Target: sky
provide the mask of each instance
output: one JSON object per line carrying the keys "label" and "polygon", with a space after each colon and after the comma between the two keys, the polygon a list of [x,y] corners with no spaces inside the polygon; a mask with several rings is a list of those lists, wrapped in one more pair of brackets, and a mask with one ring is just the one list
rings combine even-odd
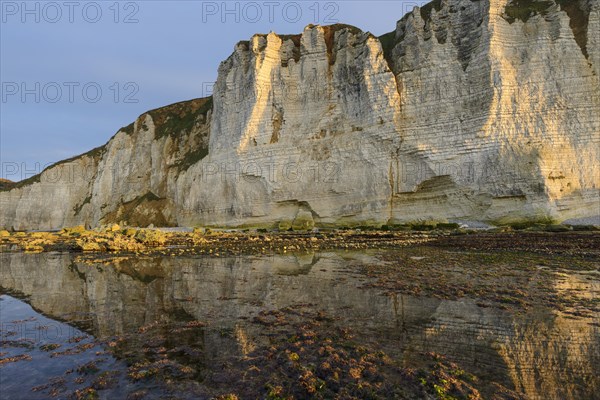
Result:
{"label": "sky", "polygon": [[376,0],[340,1],[202,1],[198,0],[90,1],[0,1],[1,18],[0,25],[0,162],[2,166],[0,177],[16,181],[30,177],[52,163],[80,154],[105,143],[121,127],[129,124],[145,111],[176,102],[209,95],[212,84],[216,79],[218,64],[229,56],[238,40],[248,40],[254,33],[300,33],[307,24],[348,23],[378,36],[394,30],[396,21],[423,1]]}

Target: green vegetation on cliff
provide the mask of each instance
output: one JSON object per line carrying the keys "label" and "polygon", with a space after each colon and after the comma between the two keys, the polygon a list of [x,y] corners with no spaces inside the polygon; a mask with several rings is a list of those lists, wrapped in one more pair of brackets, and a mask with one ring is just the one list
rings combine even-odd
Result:
{"label": "green vegetation on cliff", "polygon": [[106,145],[102,145],[87,152],[55,163],[47,167],[40,173],[26,179],[16,182],[9,184],[0,185],[0,191],[9,191],[15,189],[24,187],[32,184],[41,182],[41,175],[46,171],[55,167],[73,162],[77,160],[85,157],[89,157],[99,161],[106,149]]}
{"label": "green vegetation on cliff", "polygon": [[505,10],[505,19],[511,24],[518,20],[526,22],[532,17],[536,15],[546,15],[550,7],[553,6],[553,2],[545,0],[513,0],[507,4]]}
{"label": "green vegetation on cliff", "polygon": [[590,6],[584,1],[578,0],[512,0],[505,6],[505,12],[503,17],[511,24],[519,20],[525,23],[531,18],[537,15],[546,16],[554,5],[560,6],[560,10],[564,11],[568,16],[570,21],[569,25],[572,31],[576,41],[584,56],[588,59],[587,42]]}
{"label": "green vegetation on cliff", "polygon": [[440,0],[435,0],[431,2],[424,5],[420,8],[420,13],[423,20],[426,21],[430,20],[433,9],[437,12],[439,12],[442,8],[442,1]]}
{"label": "green vegetation on cliff", "polygon": [[157,139],[169,135],[179,135],[183,132],[189,132],[200,120],[200,116],[204,117],[204,122],[208,113],[213,108],[213,97],[209,97],[176,103],[168,106],[152,110],[147,113],[151,116],[155,126],[155,138]]}

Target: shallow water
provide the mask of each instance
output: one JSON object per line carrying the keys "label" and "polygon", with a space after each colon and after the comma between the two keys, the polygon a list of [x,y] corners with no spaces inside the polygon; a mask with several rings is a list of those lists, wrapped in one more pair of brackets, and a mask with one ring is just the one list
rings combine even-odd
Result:
{"label": "shallow water", "polygon": [[[134,257],[85,262],[70,254],[1,254],[0,285],[3,295],[0,302],[2,358],[24,355],[32,358],[0,364],[1,398],[47,398],[54,389],[59,398],[93,385],[101,398],[123,398],[134,392],[142,398],[157,398],[167,393],[184,398],[189,390],[191,397],[211,397],[211,387],[198,387],[218,381],[215,366],[251,353],[266,344],[262,326],[252,321],[264,311],[298,306],[332,316],[336,325],[352,327],[359,344],[383,350],[401,365],[420,367],[423,353],[432,352],[443,355],[477,377],[483,393],[496,383],[532,399],[593,399],[600,389],[600,334],[599,314],[595,309],[583,316],[564,314],[548,306],[532,307],[525,310],[504,310],[497,307],[483,307],[476,297],[451,300],[428,297],[416,297],[384,290],[372,285],[375,278],[366,274],[362,266],[384,264],[385,250],[359,253],[341,252],[300,255],[209,257]],[[144,345],[133,340],[141,327],[201,320],[203,325],[184,338],[177,330],[160,332],[168,349],[177,347],[196,354],[197,372],[182,385],[180,392],[151,379],[133,380],[127,377],[131,354]],[[556,294],[573,293],[588,298],[597,299],[600,279],[594,271],[588,273],[561,271],[556,273]],[[122,335],[129,335],[117,352],[105,352]],[[96,382],[103,373],[113,381],[106,385]],[[41,345],[61,345],[56,349],[43,351]],[[30,390],[53,381],[58,385]],[[67,350],[75,354],[55,354]]]}

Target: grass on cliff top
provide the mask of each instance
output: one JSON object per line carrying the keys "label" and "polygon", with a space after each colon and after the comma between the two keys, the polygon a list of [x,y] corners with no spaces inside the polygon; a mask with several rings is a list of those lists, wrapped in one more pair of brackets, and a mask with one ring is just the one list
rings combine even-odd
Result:
{"label": "grass on cliff top", "polygon": [[574,0],[513,0],[506,5],[505,10],[504,19],[511,24],[518,20],[525,23],[531,18],[537,15],[546,16],[552,6],[557,5],[568,15],[570,22],[569,24],[577,43],[581,50],[583,55],[588,59],[587,43],[589,19],[590,9],[584,9],[585,5],[582,2]]}
{"label": "grass on cliff top", "polygon": [[[148,112],[152,117],[156,127],[156,139],[167,135],[177,135],[181,132],[188,131],[192,128],[200,115],[206,116],[213,106],[212,95],[210,97],[181,102],[153,110]],[[95,148],[87,152],[64,160],[59,161],[45,168],[41,173],[17,182],[2,182],[0,185],[0,192],[24,187],[32,184],[41,182],[41,175],[46,171],[60,165],[69,163],[84,157],[88,157],[99,160],[106,150],[107,144]],[[182,166],[188,166],[205,157],[208,153],[207,149],[201,148],[201,149],[190,152],[182,162]],[[133,123],[121,128],[119,130],[131,135],[134,130],[134,125]]]}
{"label": "grass on cliff top", "polygon": [[177,103],[164,107],[149,111],[148,114],[152,117],[155,127],[155,138],[157,139],[169,135],[178,135],[182,132],[187,132],[192,129],[200,116],[206,116],[213,106],[213,99],[211,95],[210,97],[196,99]]}
{"label": "grass on cliff top", "polygon": [[[325,25],[321,26],[324,31],[324,33],[330,65],[333,65],[335,61],[334,52],[334,47],[335,33],[342,30],[346,29],[353,34],[357,35],[363,32],[360,28],[347,24],[338,23],[330,25]],[[278,34],[277,36],[283,41],[292,40],[294,47],[293,57],[296,62],[298,62],[300,58],[300,50],[302,34]],[[282,66],[287,67],[289,60],[282,60]],[[254,36],[266,36],[266,34],[257,34]],[[238,45],[242,44],[246,45],[247,42],[239,42]],[[310,24],[308,27],[312,29],[315,25]],[[249,43],[246,47],[249,48]]]}
{"label": "grass on cliff top", "polygon": [[7,179],[0,178],[0,190],[7,190],[11,188],[15,185],[15,182],[11,181]]}
{"label": "grass on cliff top", "polygon": [[421,16],[424,21],[427,21],[431,19],[431,14],[434,8],[438,13],[442,8],[442,1],[440,0],[434,0],[424,5],[420,8],[420,12]]}
{"label": "grass on cliff top", "polygon": [[[295,34],[291,35],[287,35],[277,35],[281,38],[282,42],[287,42],[285,41],[291,40],[294,45],[292,57],[296,63],[299,62],[301,54],[301,40],[302,34]],[[282,67],[287,67],[289,60],[282,59],[281,63]]]}
{"label": "grass on cliff top", "polygon": [[554,5],[553,1],[541,0],[513,0],[507,4],[505,8],[505,19],[511,24],[520,19],[522,22],[526,22],[532,17],[536,15],[546,15],[550,7]]}
{"label": "grass on cliff top", "polygon": [[356,35],[362,33],[362,30],[354,26],[345,24],[334,24],[327,26],[323,26],[325,39],[329,61],[329,65],[333,65],[335,62],[334,47],[335,33],[342,30],[346,29],[350,32]]}
{"label": "grass on cliff top", "polygon": [[134,123],[132,123],[124,127],[120,128],[120,130],[118,131],[122,131],[129,135],[133,134],[134,130]]}
{"label": "grass on cliff top", "polygon": [[395,30],[381,36],[378,38],[381,44],[384,56],[384,58],[388,61],[388,65],[391,65],[392,56],[392,52],[394,48],[403,38],[396,39],[396,32]]}
{"label": "grass on cliff top", "polygon": [[204,158],[208,156],[209,152],[208,147],[201,147],[187,153],[184,157],[177,165],[180,171],[184,171]]}
{"label": "grass on cliff top", "polygon": [[9,184],[4,185],[0,185],[0,191],[9,191],[13,189],[22,188],[32,184],[41,182],[41,175],[48,170],[63,164],[67,164],[74,161],[84,157],[89,157],[94,159],[99,160],[104,153],[106,149],[106,145],[102,145],[87,152],[64,160],[59,161],[45,168],[42,172],[31,177],[20,181]]}
{"label": "grass on cliff top", "polygon": [[589,54],[587,48],[588,29],[589,21],[589,9],[587,10],[582,9],[582,2],[571,0],[556,0],[557,4],[559,4],[562,11],[566,12],[570,19],[570,25],[576,41],[585,57],[589,59]]}
{"label": "grass on cliff top", "polygon": [[[155,124],[155,138],[158,139],[170,135],[177,136],[183,133],[189,133],[199,121],[200,116],[206,117],[208,113],[213,107],[213,99],[211,95],[210,97],[192,100],[178,103],[158,109],[149,112]],[[191,166],[204,158],[208,155],[208,146],[202,146],[197,148],[192,149],[186,153],[182,160],[177,163],[177,168],[181,171],[186,170]]]}

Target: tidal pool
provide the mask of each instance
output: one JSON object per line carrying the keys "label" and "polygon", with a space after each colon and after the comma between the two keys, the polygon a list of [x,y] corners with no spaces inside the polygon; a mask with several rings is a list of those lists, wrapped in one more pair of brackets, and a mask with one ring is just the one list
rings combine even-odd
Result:
{"label": "tidal pool", "polygon": [[600,334],[598,298],[600,283],[597,261],[524,254],[460,252],[422,247],[410,249],[315,253],[292,255],[211,257],[94,257],[54,253],[30,254],[0,254],[0,281],[0,394],[2,399],[71,398],[292,398],[469,398],[594,399],[600,392]]}

